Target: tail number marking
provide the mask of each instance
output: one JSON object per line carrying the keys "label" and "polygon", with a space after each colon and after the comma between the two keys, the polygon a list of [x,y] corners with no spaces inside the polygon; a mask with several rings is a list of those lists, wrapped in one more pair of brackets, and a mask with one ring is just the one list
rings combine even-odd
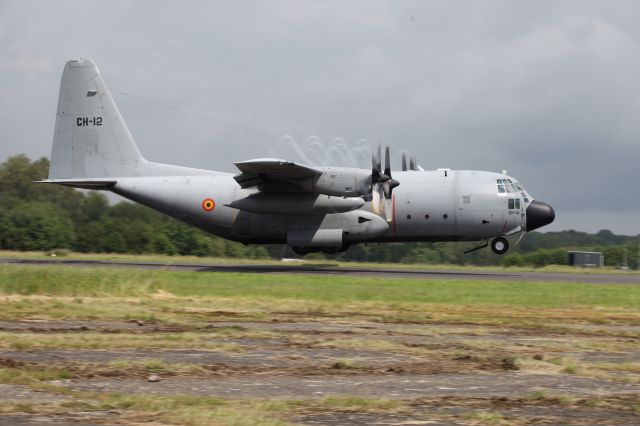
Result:
{"label": "tail number marking", "polygon": [[76,125],[80,127],[83,126],[101,126],[102,124],[102,117],[78,117],[76,120]]}

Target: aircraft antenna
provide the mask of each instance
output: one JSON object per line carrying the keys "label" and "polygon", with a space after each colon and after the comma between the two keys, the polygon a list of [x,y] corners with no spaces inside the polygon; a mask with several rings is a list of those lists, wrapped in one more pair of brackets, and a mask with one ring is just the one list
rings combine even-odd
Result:
{"label": "aircraft antenna", "polygon": [[154,105],[158,107],[184,115],[203,120],[217,123],[217,124],[225,126],[268,137],[279,138],[280,135],[273,134],[265,131],[241,124],[219,119],[211,116],[194,113],[180,108],[169,105],[153,100],[145,98],[125,92],[113,89],[109,89],[111,92],[128,97]]}

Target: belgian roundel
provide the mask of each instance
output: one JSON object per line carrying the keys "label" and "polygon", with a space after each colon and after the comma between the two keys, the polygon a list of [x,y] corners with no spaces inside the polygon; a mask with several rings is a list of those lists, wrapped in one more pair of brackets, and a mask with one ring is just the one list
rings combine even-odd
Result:
{"label": "belgian roundel", "polygon": [[214,200],[210,198],[207,198],[203,200],[202,205],[202,209],[208,212],[212,211],[215,207],[215,202]]}

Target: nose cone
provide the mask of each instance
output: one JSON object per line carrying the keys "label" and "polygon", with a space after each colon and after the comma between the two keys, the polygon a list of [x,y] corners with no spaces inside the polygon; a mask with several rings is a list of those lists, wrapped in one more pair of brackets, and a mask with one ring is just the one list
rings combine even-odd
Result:
{"label": "nose cone", "polygon": [[555,218],[555,213],[553,208],[549,204],[535,200],[533,200],[526,209],[527,225],[527,232],[529,232],[549,224],[553,222]]}

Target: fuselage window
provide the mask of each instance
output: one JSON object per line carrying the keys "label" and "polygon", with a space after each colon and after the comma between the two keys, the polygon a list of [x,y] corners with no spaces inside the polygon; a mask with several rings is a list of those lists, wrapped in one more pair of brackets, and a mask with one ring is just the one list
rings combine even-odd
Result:
{"label": "fuselage window", "polygon": [[469,195],[466,195],[462,196],[463,205],[464,204],[470,204],[471,196]]}
{"label": "fuselage window", "polygon": [[520,199],[515,199],[515,209],[520,209]]}
{"label": "fuselage window", "polygon": [[425,214],[425,219],[427,219],[427,221],[430,217],[430,215],[429,214]]}
{"label": "fuselage window", "polygon": [[443,217],[443,219],[448,219],[448,215],[446,214],[444,214]]}
{"label": "fuselage window", "polygon": [[529,199],[525,197],[524,199],[524,203],[528,203],[529,201]]}
{"label": "fuselage window", "polygon": [[514,199],[508,199],[508,209],[512,209],[516,208],[514,206],[515,204]]}

